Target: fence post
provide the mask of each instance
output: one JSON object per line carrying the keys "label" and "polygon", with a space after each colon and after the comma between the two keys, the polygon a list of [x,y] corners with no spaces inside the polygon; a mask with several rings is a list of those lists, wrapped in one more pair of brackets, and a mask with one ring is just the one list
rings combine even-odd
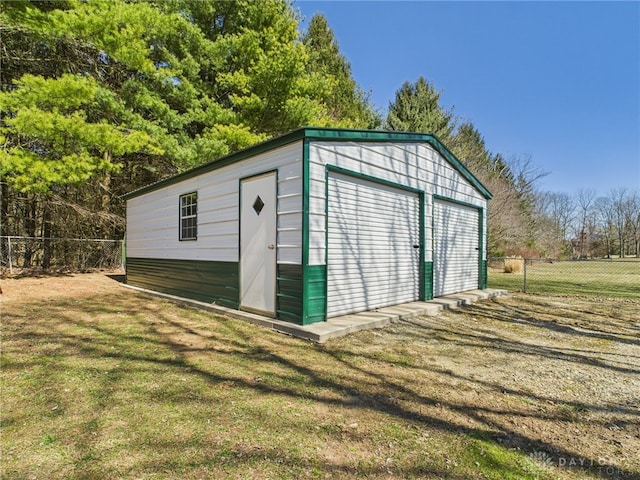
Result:
{"label": "fence post", "polygon": [[120,242],[121,248],[121,267],[126,270],[126,231],[125,234]]}
{"label": "fence post", "polygon": [[8,252],[9,268],[11,276],[13,274],[12,263],[12,256],[11,237],[9,236],[7,237],[8,241]]}
{"label": "fence post", "polygon": [[524,265],[523,272],[524,279],[523,290],[525,294],[527,291],[527,260],[525,257],[523,260]]}

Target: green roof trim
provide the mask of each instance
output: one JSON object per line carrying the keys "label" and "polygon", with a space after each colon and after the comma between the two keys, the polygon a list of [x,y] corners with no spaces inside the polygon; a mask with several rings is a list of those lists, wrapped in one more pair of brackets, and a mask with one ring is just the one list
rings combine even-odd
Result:
{"label": "green roof trim", "polygon": [[203,164],[194,168],[138,189],[121,196],[122,199],[127,200],[199,175],[204,174],[251,157],[303,139],[314,140],[387,142],[391,141],[404,142],[421,142],[428,143],[439,153],[468,181],[487,199],[492,198],[492,194],[440,141],[434,134],[369,130],[344,129],[317,127],[303,127],[298,129],[212,161]]}

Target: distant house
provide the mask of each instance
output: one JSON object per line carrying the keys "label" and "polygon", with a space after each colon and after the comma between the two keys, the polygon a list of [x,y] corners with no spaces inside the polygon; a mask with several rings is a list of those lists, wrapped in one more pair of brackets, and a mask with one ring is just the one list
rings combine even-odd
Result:
{"label": "distant house", "polygon": [[303,325],[323,321],[331,317],[486,287],[486,244],[488,191],[433,135],[423,134],[318,128],[302,128],[127,194],[126,282],[130,284],[162,292],[259,313]]}

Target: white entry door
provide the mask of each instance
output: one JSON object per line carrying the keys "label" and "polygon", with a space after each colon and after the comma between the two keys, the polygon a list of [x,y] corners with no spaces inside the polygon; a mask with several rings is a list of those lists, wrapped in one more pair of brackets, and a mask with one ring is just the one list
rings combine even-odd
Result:
{"label": "white entry door", "polygon": [[240,253],[240,300],[241,308],[275,316],[276,286],[276,182],[276,172],[266,174],[242,180],[241,185]]}

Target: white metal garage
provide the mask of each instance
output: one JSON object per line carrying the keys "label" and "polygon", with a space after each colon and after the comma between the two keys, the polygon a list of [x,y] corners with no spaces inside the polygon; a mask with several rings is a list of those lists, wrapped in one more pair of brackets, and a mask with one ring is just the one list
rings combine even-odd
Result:
{"label": "white metal garage", "polygon": [[327,296],[328,304],[327,317],[367,310],[384,306],[419,300],[420,275],[420,195],[415,192],[331,171],[328,177],[328,287]]}
{"label": "white metal garage", "polygon": [[433,211],[434,259],[434,297],[478,288],[479,270],[479,251],[481,240],[479,214],[478,208],[435,198]]}
{"label": "white metal garage", "polygon": [[210,162],[125,195],[127,206],[126,282],[131,285],[237,309],[244,309],[303,325],[325,321],[331,317],[486,287],[487,204],[492,195],[438,139],[430,134],[306,127]]}

